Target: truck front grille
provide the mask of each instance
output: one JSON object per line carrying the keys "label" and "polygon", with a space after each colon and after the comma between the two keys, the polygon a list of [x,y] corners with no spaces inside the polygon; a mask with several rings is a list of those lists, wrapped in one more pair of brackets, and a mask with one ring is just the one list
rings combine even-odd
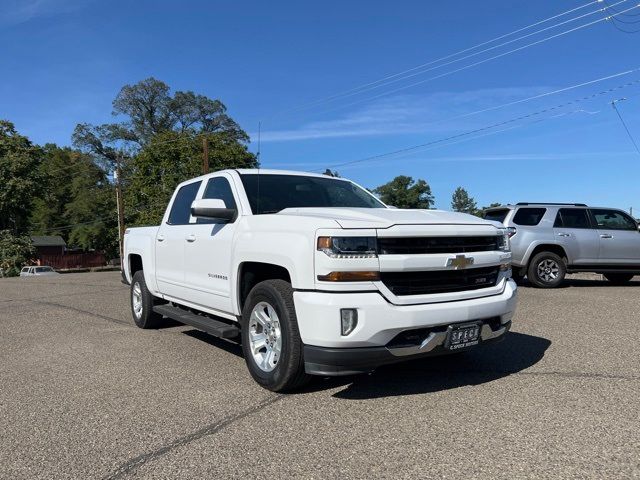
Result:
{"label": "truck front grille", "polygon": [[377,239],[378,253],[383,255],[406,254],[438,254],[494,251],[499,249],[498,242],[498,236],[492,234],[491,236],[447,237],[380,237]]}
{"label": "truck front grille", "polygon": [[409,272],[380,272],[381,280],[389,290],[397,296],[433,294],[474,290],[496,286],[499,270],[499,266],[492,266],[471,269]]}

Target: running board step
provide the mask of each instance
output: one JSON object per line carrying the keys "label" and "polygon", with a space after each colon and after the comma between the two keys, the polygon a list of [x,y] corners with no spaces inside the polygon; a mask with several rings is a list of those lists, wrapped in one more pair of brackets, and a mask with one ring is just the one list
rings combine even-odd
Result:
{"label": "running board step", "polygon": [[240,335],[240,330],[237,326],[228,324],[210,317],[195,314],[183,309],[169,305],[158,305],[153,307],[153,311],[157,313],[170,318],[181,323],[192,326],[199,330],[203,331],[219,338],[234,338]]}

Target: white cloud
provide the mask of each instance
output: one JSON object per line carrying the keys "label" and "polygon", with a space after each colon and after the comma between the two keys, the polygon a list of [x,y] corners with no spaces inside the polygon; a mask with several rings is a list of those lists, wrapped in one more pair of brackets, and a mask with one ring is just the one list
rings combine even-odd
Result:
{"label": "white cloud", "polygon": [[15,25],[27,22],[38,17],[59,14],[69,13],[85,6],[89,2],[80,0],[4,0],[2,8],[0,11],[0,26],[6,26]]}
{"label": "white cloud", "polygon": [[[261,132],[261,140],[268,142],[280,142],[343,137],[390,135],[449,131],[472,128],[478,124],[478,119],[469,114],[539,94],[547,89],[543,87],[524,87],[475,90],[456,93],[450,92],[442,92],[426,95],[403,95],[386,98],[331,120],[313,121],[292,129],[270,130]],[[252,134],[253,139],[257,134]]]}

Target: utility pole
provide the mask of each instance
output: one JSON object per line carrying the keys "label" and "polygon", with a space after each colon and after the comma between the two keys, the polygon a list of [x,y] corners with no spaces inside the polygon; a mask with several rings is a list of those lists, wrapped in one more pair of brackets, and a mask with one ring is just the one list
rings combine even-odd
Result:
{"label": "utility pole", "polygon": [[122,269],[124,253],[123,250],[124,224],[124,207],[122,195],[121,182],[121,165],[122,157],[120,153],[116,158],[115,182],[117,207],[118,223],[119,245],[120,260]]}
{"label": "utility pole", "polygon": [[203,174],[205,174],[209,173],[209,148],[208,139],[205,134],[205,136],[203,136],[203,164],[202,168]]}

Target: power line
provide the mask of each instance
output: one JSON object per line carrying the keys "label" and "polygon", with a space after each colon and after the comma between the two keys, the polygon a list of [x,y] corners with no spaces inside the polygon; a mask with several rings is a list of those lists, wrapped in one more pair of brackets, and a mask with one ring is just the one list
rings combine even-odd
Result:
{"label": "power line", "polygon": [[[517,52],[548,41],[577,31],[607,20],[608,17],[598,19],[541,39],[535,41],[527,44],[487,58],[431,77],[415,82],[363,99],[348,103],[336,108],[326,110],[320,113],[326,113],[376,99],[385,96],[405,90],[427,82],[445,77],[491,61]],[[628,11],[633,9],[640,8],[639,4],[624,11]]]}
{"label": "power line", "polygon": [[636,150],[640,155],[640,149],[629,129],[621,114],[616,105],[618,102],[626,100],[626,98],[620,98],[622,99],[614,100],[611,103],[611,104],[621,122]]}
{"label": "power line", "polygon": [[[575,21],[604,11],[605,9],[603,8],[581,15],[527,34],[519,37],[464,56],[439,65],[433,66],[425,70],[421,69],[418,71],[377,85],[366,89],[361,90],[358,94],[389,85],[447,66],[460,62],[511,44],[541,33]],[[629,0],[620,0],[615,5],[621,4]]]}
{"label": "power line", "polygon": [[[605,0],[603,0],[608,9],[610,9],[615,12],[617,13],[621,13],[618,10],[611,5]],[[628,16],[633,17],[640,16],[640,12],[638,13],[633,14],[629,13],[625,13],[624,16]]]}
{"label": "power line", "polygon": [[603,0],[594,0],[583,5],[552,16],[513,31],[483,42],[447,55],[434,60],[400,72],[386,76],[378,80],[362,84],[347,90],[319,99],[299,105],[278,113],[286,113],[305,108],[346,96],[362,89],[406,74],[435,64],[481,47],[495,42],[558,18],[590,6],[601,2]]}
{"label": "power line", "polygon": [[[579,103],[634,85],[640,84],[640,78],[626,84],[614,87],[564,103],[551,107],[536,111],[507,120],[453,135],[447,137],[400,149],[359,159],[344,162],[326,166],[328,168],[335,168],[391,156],[416,150],[433,145],[440,144],[453,140],[500,127],[509,125],[525,119],[552,112],[571,105]],[[312,171],[318,171],[317,169]]]}

